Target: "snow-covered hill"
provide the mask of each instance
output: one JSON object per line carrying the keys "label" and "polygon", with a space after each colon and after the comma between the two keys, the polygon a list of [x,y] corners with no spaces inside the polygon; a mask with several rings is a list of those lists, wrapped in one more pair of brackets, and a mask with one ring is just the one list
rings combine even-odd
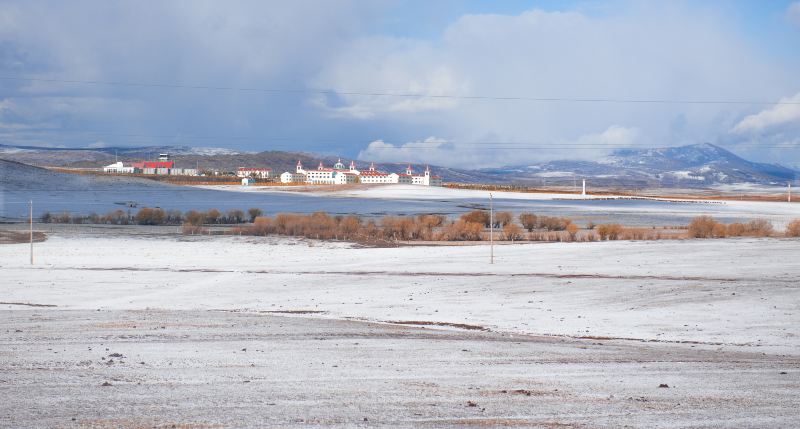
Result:
{"label": "snow-covered hill", "polygon": [[595,184],[602,183],[610,185],[673,186],[687,187],[737,183],[751,183],[781,185],[789,181],[795,181],[800,175],[797,171],[780,165],[751,162],[740,157],[727,150],[713,144],[704,143],[677,147],[640,149],[622,149],[614,151],[611,155],[593,162],[587,161],[553,161],[535,165],[506,167],[499,169],[482,170],[497,177],[505,177],[506,180],[539,183],[569,183],[578,178],[591,178]]}

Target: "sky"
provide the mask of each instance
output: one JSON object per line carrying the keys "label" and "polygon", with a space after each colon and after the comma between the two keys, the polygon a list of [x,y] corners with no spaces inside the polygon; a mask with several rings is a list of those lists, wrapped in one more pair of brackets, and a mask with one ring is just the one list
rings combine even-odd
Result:
{"label": "sky", "polygon": [[711,142],[750,159],[800,167],[800,1],[578,1],[358,0],[232,1],[174,0],[159,2],[121,1],[0,1],[0,144],[63,147],[99,147],[169,145],[215,147],[246,151],[285,150],[313,152],[372,161],[417,162],[468,168],[529,164],[554,159],[595,160],[623,147],[660,147]]}

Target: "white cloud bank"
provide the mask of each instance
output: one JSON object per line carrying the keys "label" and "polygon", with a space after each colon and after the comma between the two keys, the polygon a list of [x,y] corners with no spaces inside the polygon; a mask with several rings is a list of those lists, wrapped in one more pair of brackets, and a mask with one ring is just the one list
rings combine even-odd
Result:
{"label": "white cloud bank", "polygon": [[550,144],[523,142],[450,142],[445,139],[432,136],[420,141],[413,141],[397,145],[378,140],[372,142],[358,154],[358,159],[366,161],[428,163],[464,168],[481,168],[502,165],[518,165],[526,160],[556,158],[564,156],[564,150],[569,150],[571,159],[591,160],[605,155],[610,147],[625,147],[635,145],[639,137],[639,130],[635,128],[613,125],[601,132],[582,135],[571,141],[557,141]]}
{"label": "white cloud bank", "polygon": [[[301,150],[391,160],[409,160],[467,167],[525,163],[556,158],[592,159],[613,146],[663,146],[707,141],[725,144],[720,138],[746,139],[746,133],[731,132],[746,115],[756,115],[761,122],[780,113],[761,114],[748,105],[547,102],[435,97],[382,96],[375,93],[475,96],[701,100],[772,100],[799,91],[800,74],[773,55],[789,51],[785,45],[763,50],[763,42],[726,14],[726,4],[688,1],[653,2],[619,1],[595,15],[592,8],[558,11],[529,10],[518,14],[470,14],[454,17],[433,36],[410,37],[427,24],[425,5],[406,4],[410,17],[393,16],[393,3],[352,0],[269,2],[250,0],[222,5],[209,0],[157,3],[143,9],[138,2],[122,0],[100,6],[93,2],[0,2],[0,71],[4,75],[59,79],[168,83],[215,87],[289,89],[285,92],[199,90],[5,81],[0,99],[0,127],[16,131],[0,133],[7,143],[83,146],[92,142],[81,130],[170,137],[166,139],[108,137],[108,145],[159,144],[175,141],[192,146],[205,144],[242,150]],[[487,148],[464,142],[505,142],[547,148],[530,150]],[[398,20],[410,30],[391,28],[386,20]],[[333,93],[314,94],[293,89],[326,89]],[[791,18],[800,8],[797,2],[786,11]],[[191,135],[221,138],[191,141]],[[756,127],[754,118],[740,128]]]}
{"label": "white cloud bank", "polygon": [[[313,86],[358,91],[380,88],[388,91],[473,96],[696,100],[759,100],[778,97],[800,81],[795,73],[770,65],[723,16],[707,8],[690,8],[678,2],[632,6],[622,16],[598,17],[576,12],[527,11],[518,15],[465,15],[448,26],[439,40],[413,40],[366,36],[353,43],[346,54],[332,58],[313,80]],[[316,99],[317,105],[332,115],[359,120],[387,121],[403,125],[401,135],[437,135],[455,143],[423,149],[411,144],[384,147],[374,142],[359,155],[382,160],[425,161],[448,165],[467,162],[499,165],[510,161],[518,163],[565,157],[586,159],[600,155],[615,145],[665,146],[709,141],[718,142],[748,111],[749,105],[693,104],[553,102],[459,99],[404,99],[343,94],[334,100]],[[458,141],[524,141],[550,146],[547,150],[490,151],[462,145]],[[577,151],[568,144],[598,142],[597,146]],[[384,140],[411,141],[415,137],[393,138],[386,134]]]}
{"label": "white cloud bank", "polygon": [[780,99],[780,103],[794,103],[792,104],[777,104],[773,107],[761,111],[755,114],[749,115],[739,122],[732,130],[737,133],[747,133],[769,131],[781,127],[789,125],[800,125],[800,92],[793,96]]}

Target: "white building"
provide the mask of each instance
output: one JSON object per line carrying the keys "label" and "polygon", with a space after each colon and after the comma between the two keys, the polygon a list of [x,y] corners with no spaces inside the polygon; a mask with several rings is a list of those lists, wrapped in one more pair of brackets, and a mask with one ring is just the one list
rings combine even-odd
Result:
{"label": "white building", "polygon": [[441,177],[432,175],[428,167],[422,175],[414,175],[412,168],[408,166],[405,173],[387,173],[376,170],[373,162],[368,170],[358,171],[353,160],[347,169],[339,159],[333,168],[326,168],[321,161],[317,169],[307,170],[303,168],[302,163],[298,161],[295,172],[285,172],[281,174],[280,179],[282,183],[293,183],[302,182],[316,184],[352,184],[356,183],[375,184],[415,184],[427,186],[442,186]]}
{"label": "white building", "polygon": [[264,179],[268,179],[271,177],[272,171],[270,168],[257,168],[239,167],[236,173],[237,177],[243,178],[246,177],[251,177]]}
{"label": "white building", "polygon": [[422,175],[415,175],[412,168],[410,164],[409,164],[406,170],[406,175],[411,177],[411,183],[416,185],[431,186],[442,186],[442,181],[440,176],[432,175],[428,166],[426,168]]}
{"label": "white building", "polygon": [[283,183],[304,183],[307,181],[307,177],[304,173],[289,172],[285,172],[280,175],[280,181]]}
{"label": "white building", "polygon": [[118,161],[113,164],[103,167],[103,172],[108,173],[130,173],[130,174],[134,173],[134,167],[129,165],[130,166],[125,166],[122,161]]}
{"label": "white building", "polygon": [[253,185],[256,183],[255,179],[251,177],[244,177],[246,178],[242,178],[241,182],[242,186],[246,186]]}
{"label": "white building", "polygon": [[374,166],[374,163],[372,163],[368,170],[360,172],[359,178],[361,183],[370,184],[380,184],[397,183],[396,178],[397,174],[391,173],[393,174],[377,171]]}
{"label": "white building", "polygon": [[305,170],[299,160],[294,174],[301,175],[305,175],[306,179],[306,183],[319,184],[345,184],[358,183],[359,175],[360,172],[355,168],[355,163],[351,161],[349,169],[345,167],[340,160],[331,168],[326,168],[321,161],[316,170]]}

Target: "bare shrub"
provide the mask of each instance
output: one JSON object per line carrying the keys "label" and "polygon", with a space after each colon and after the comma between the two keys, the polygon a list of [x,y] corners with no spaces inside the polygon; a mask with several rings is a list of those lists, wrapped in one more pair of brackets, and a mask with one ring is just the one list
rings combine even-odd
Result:
{"label": "bare shrub", "polygon": [[504,227],[512,222],[513,218],[512,213],[505,211],[501,212],[494,213],[494,223],[495,223],[494,227],[497,228]]}
{"label": "bare shrub", "polygon": [[464,214],[459,218],[462,220],[469,223],[477,223],[486,227],[489,227],[490,220],[490,216],[488,212],[481,210],[474,210]]}
{"label": "bare shrub", "polygon": [[572,223],[570,219],[566,218],[555,217],[545,216],[539,216],[538,219],[538,227],[545,230],[550,231],[562,231],[566,230],[568,225]]}
{"label": "bare shrub", "polygon": [[507,223],[503,228],[503,233],[505,240],[509,240],[513,242],[514,241],[522,239],[523,235],[523,229],[516,224],[512,223]]}
{"label": "bare shrub", "polygon": [[54,221],[57,223],[70,223],[72,218],[69,212],[65,211],[53,216]]}
{"label": "bare shrub", "polygon": [[341,219],[338,224],[339,231],[340,231],[343,238],[353,238],[357,236],[362,226],[361,219],[356,216],[350,215]]}
{"label": "bare shrub", "polygon": [[206,234],[207,230],[200,226],[188,224],[181,225],[181,233],[187,235],[197,235]]}
{"label": "bare shrub", "polygon": [[537,216],[533,213],[521,213],[519,217],[520,222],[525,229],[529,232],[531,232],[536,228],[537,224]]}
{"label": "bare shrub", "polygon": [[474,222],[468,222],[460,219],[443,228],[439,236],[439,240],[454,241],[476,241],[481,240],[484,226],[483,224]]}
{"label": "bare shrub", "polygon": [[253,225],[251,226],[251,230],[253,234],[258,235],[265,236],[271,232],[272,232],[272,219],[265,217],[258,216],[253,219]]}
{"label": "bare shrub", "polygon": [[726,235],[730,237],[739,237],[745,235],[745,225],[741,223],[732,223],[726,226]]}
{"label": "bare shrub", "polygon": [[160,225],[164,224],[166,218],[166,214],[163,209],[157,208],[148,208],[146,207],[139,210],[134,219],[139,225]]}
{"label": "bare shrub", "polygon": [[721,223],[718,223],[714,225],[712,229],[712,233],[713,237],[718,238],[725,238],[727,235],[727,226]]}
{"label": "bare shrub", "polygon": [[745,234],[750,236],[757,237],[764,237],[771,236],[774,232],[774,228],[772,224],[768,221],[764,219],[755,219],[745,224]]}
{"label": "bare shrub", "polygon": [[251,223],[254,223],[256,218],[257,218],[263,215],[263,211],[261,209],[257,208],[250,208],[248,211],[249,218]]}
{"label": "bare shrub", "polygon": [[597,233],[601,240],[618,240],[623,229],[621,225],[617,224],[603,224],[596,227]]}
{"label": "bare shrub", "polygon": [[620,228],[618,235],[618,239],[625,240],[656,240],[661,239],[661,235],[657,232],[650,228]]}
{"label": "bare shrub", "polygon": [[578,226],[572,223],[571,223],[567,225],[566,230],[569,235],[571,241],[575,241],[576,237],[577,234],[579,230]]}
{"label": "bare shrub", "polygon": [[203,224],[206,218],[205,213],[199,212],[191,210],[185,214],[185,222],[190,225],[194,226],[198,226]]}
{"label": "bare shrub", "polygon": [[381,219],[381,224],[385,237],[392,240],[411,240],[417,238],[419,235],[419,229],[417,223],[411,218],[396,216],[387,216]]}
{"label": "bare shrub", "polygon": [[182,222],[183,218],[183,216],[180,210],[174,210],[176,209],[167,211],[166,216],[166,222],[170,224],[178,224]]}
{"label": "bare shrub", "polygon": [[786,228],[785,235],[788,237],[800,237],[800,219],[795,219],[788,223],[787,227]]}
{"label": "bare shrub", "polygon": [[589,221],[586,226],[587,229],[589,230],[593,230],[596,226],[596,225],[593,221]]}
{"label": "bare shrub", "polygon": [[242,210],[235,209],[227,211],[225,218],[225,222],[236,224],[244,222],[245,216],[244,212]]}
{"label": "bare shrub", "polygon": [[216,209],[209,209],[205,214],[205,222],[211,224],[215,224],[219,222],[221,217],[222,216],[220,211]]}
{"label": "bare shrub", "polygon": [[710,216],[704,216],[695,217],[688,227],[688,236],[694,238],[709,238],[713,237],[713,231],[718,222]]}

